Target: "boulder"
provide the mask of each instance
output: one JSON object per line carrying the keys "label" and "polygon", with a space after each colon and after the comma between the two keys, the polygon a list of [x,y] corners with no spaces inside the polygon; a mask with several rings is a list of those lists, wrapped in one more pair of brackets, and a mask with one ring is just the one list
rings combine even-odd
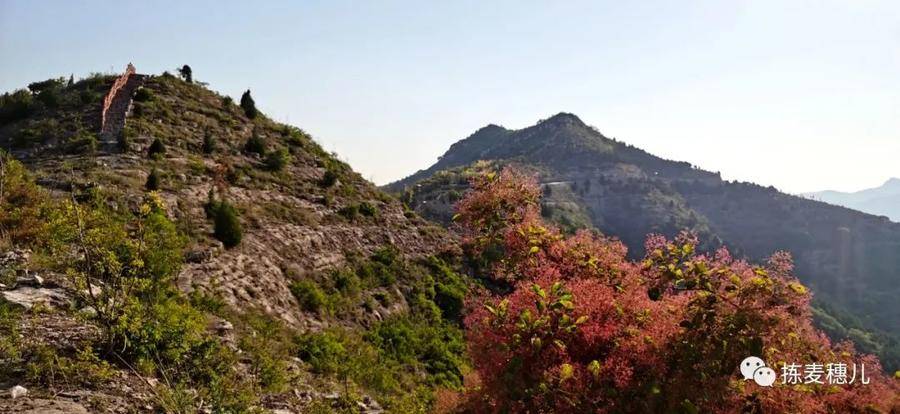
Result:
{"label": "boulder", "polygon": [[23,286],[15,289],[2,292],[2,297],[7,301],[22,306],[27,309],[31,309],[35,304],[42,303],[55,307],[62,307],[66,305],[70,302],[70,298],[62,289],[54,288],[37,288],[29,286]]}

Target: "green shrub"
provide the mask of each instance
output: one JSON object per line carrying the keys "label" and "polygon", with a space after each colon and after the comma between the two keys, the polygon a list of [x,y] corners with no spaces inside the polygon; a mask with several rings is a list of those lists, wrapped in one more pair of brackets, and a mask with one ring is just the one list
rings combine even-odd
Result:
{"label": "green shrub", "polygon": [[267,169],[271,171],[281,171],[290,161],[290,156],[286,150],[282,148],[272,152],[268,154],[265,163]]}
{"label": "green shrub", "polygon": [[456,387],[462,384],[462,356],[465,346],[461,330],[444,324],[436,325],[422,321],[415,321],[406,315],[385,320],[374,327],[365,335],[365,339],[377,349],[380,354],[399,363],[416,366],[421,365],[431,376],[431,382],[438,385]]}
{"label": "green shrub", "polygon": [[460,320],[462,316],[462,312],[465,304],[465,297],[467,290],[465,286],[462,282],[454,283],[448,283],[438,282],[435,286],[435,292],[434,303],[441,309],[443,317],[454,320]]}
{"label": "green shrub", "polygon": [[92,90],[86,89],[79,92],[79,101],[83,104],[87,105],[99,102],[100,98],[101,98],[100,94]]}
{"label": "green shrub", "polygon": [[142,87],[137,90],[134,95],[133,100],[139,102],[148,102],[153,100],[154,98],[152,91],[150,89]]}
{"label": "green shrub", "polygon": [[109,363],[103,360],[89,347],[83,348],[73,357],[61,355],[55,349],[45,345],[38,345],[29,349],[26,359],[25,376],[29,381],[37,382],[50,387],[67,386],[80,386],[93,387],[112,379],[113,371]]}
{"label": "green shrub", "polygon": [[207,154],[211,154],[215,152],[217,144],[216,140],[211,133],[207,130],[204,135],[204,137],[202,149],[203,153]]}
{"label": "green shrub", "polygon": [[226,305],[222,298],[205,292],[195,286],[194,289],[189,293],[188,298],[191,305],[195,308],[202,311],[216,314],[222,311]]}
{"label": "green shrub", "polygon": [[390,246],[386,246],[376,250],[371,256],[371,260],[377,262],[386,266],[390,266],[398,264],[400,252],[394,247]]}
{"label": "green shrub", "polygon": [[349,220],[355,219],[361,216],[368,217],[373,217],[377,216],[379,211],[376,206],[368,202],[364,202],[360,203],[353,203],[344,207],[338,211],[339,214]]}
{"label": "green shrub", "polygon": [[240,242],[242,238],[242,229],[236,209],[227,202],[223,201],[217,203],[212,209],[212,214],[214,222],[214,236],[223,243],[226,248],[231,248],[237,246]]}
{"label": "green shrub", "polygon": [[363,281],[368,286],[389,286],[397,282],[397,274],[404,273],[403,265],[402,261],[398,260],[399,254],[395,248],[390,247],[386,247],[377,250],[370,256],[369,260],[360,262],[356,266],[356,273]]}
{"label": "green shrub", "polygon": [[98,141],[95,135],[87,132],[82,131],[70,139],[67,146],[67,151],[74,153],[88,154],[96,151],[98,145]]}
{"label": "green shrub", "polygon": [[320,186],[327,188],[333,186],[338,182],[340,175],[335,168],[327,168],[326,169],[320,182]]}
{"label": "green shrub", "polygon": [[147,179],[145,184],[145,188],[150,191],[155,191],[159,189],[160,183],[160,175],[156,169],[152,169]]}
{"label": "green shrub", "polygon": [[310,333],[299,336],[297,340],[298,356],[312,367],[313,371],[320,374],[335,374],[344,365],[347,355],[347,350],[344,345],[343,341],[335,332],[329,331]]}
{"label": "green shrub", "polygon": [[292,293],[298,301],[303,309],[307,311],[320,313],[325,310],[328,302],[327,294],[314,282],[309,280],[302,280],[291,284],[290,289]]}
{"label": "green shrub", "polygon": [[54,108],[58,107],[61,99],[61,91],[65,85],[65,78],[54,78],[43,81],[32,83],[28,85],[28,89],[32,92],[33,96],[47,108]]}
{"label": "green shrub", "polygon": [[251,371],[263,389],[272,392],[278,392],[283,390],[289,379],[286,360],[295,353],[293,343],[287,329],[277,320],[262,313],[251,312],[241,316],[241,324],[251,331],[244,332],[239,341],[239,347],[245,356],[249,357]]}
{"label": "green shrub", "polygon": [[131,129],[127,128],[123,130],[119,135],[117,143],[120,150],[126,153],[130,149],[131,145],[131,136],[133,133]]}
{"label": "green shrub", "polygon": [[255,106],[255,102],[251,96],[251,94],[249,89],[243,93],[241,97],[240,104],[241,108],[244,110],[245,114],[248,118],[253,119],[259,114]]}
{"label": "green shrub", "polygon": [[349,296],[350,297],[354,296],[360,293],[361,289],[361,281],[354,271],[344,269],[346,270],[334,272],[332,275],[332,279],[335,289],[345,297]]}
{"label": "green shrub", "polygon": [[22,89],[15,91],[11,94],[7,92],[0,96],[0,126],[11,122],[23,119],[31,115],[36,110],[33,100],[32,94],[26,90]]}
{"label": "green shrub", "polygon": [[430,257],[428,263],[429,268],[437,273],[435,278],[437,279],[434,285],[434,302],[440,308],[443,318],[460,322],[465,304],[465,298],[468,291],[468,288],[460,275],[452,270],[444,261],[435,257]]}
{"label": "green shrub", "polygon": [[[0,298],[0,355],[4,355],[7,358],[15,359],[19,357],[20,352],[19,323],[21,319],[21,311],[14,305],[7,302],[2,298]],[[5,367],[0,363],[0,376],[5,375]]]}
{"label": "green shrub", "polygon": [[247,141],[244,146],[244,150],[248,153],[253,153],[261,155],[265,155],[267,150],[267,146],[265,142],[258,134],[255,129],[254,130],[250,137]]}
{"label": "green shrub", "polygon": [[294,127],[286,125],[283,134],[285,138],[285,142],[289,144],[296,147],[303,147],[307,142],[311,140],[308,134],[301,129]]}
{"label": "green shrub", "polygon": [[158,138],[155,138],[151,144],[148,149],[148,156],[152,158],[158,158],[166,153],[166,148],[162,141]]}
{"label": "green shrub", "polygon": [[338,211],[339,214],[349,220],[352,220],[359,216],[360,211],[359,210],[359,205],[354,203],[346,206],[342,208]]}
{"label": "green shrub", "polygon": [[359,206],[359,212],[363,215],[368,217],[372,217],[377,216],[379,210],[375,205],[368,202],[362,202]]}

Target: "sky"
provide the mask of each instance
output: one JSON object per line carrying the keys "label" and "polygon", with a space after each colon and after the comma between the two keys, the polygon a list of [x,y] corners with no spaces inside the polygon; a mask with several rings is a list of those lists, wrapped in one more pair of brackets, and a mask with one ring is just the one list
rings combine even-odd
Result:
{"label": "sky", "polygon": [[688,161],[704,169],[721,172],[725,179],[754,182],[794,193],[827,189],[850,191],[877,186],[900,171],[900,1],[878,1],[546,1],[293,1],[289,2],[169,1],[0,1],[0,91],[10,91],[49,77],[120,71],[132,61],[140,73],[162,73],[189,63],[197,80],[209,83],[210,88],[237,98],[249,87],[258,107],[274,119],[299,126],[367,178],[381,185],[430,166],[452,144],[490,122],[517,130],[559,112],[572,112],[607,135],[670,159]]}

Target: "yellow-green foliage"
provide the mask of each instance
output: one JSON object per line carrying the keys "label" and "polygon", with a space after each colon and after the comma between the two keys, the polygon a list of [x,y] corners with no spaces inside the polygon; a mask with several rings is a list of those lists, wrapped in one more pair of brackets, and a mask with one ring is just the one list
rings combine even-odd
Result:
{"label": "yellow-green foliage", "polygon": [[[12,305],[0,298],[0,355],[7,359],[14,359],[20,357],[20,352],[19,323],[21,319],[21,312]],[[0,364],[0,379],[6,376],[6,367]]]}
{"label": "yellow-green foliage", "polygon": [[100,359],[93,349],[87,347],[80,350],[72,357],[61,355],[55,349],[45,345],[39,345],[28,350],[26,370],[26,378],[31,381],[38,382],[51,387],[64,386],[95,386],[112,378],[113,372],[109,363]]}
{"label": "yellow-green foliage", "polygon": [[0,150],[0,248],[5,244],[26,244],[39,241],[43,226],[41,218],[41,211],[47,198],[46,193],[36,185],[21,163],[9,157]]}

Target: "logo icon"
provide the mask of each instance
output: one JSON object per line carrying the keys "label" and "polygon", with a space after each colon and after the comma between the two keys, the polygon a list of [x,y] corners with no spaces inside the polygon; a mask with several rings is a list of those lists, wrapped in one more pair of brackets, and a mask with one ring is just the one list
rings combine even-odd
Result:
{"label": "logo icon", "polygon": [[776,374],[774,370],[766,366],[765,362],[760,358],[755,356],[751,356],[744,359],[740,364],[740,371],[745,380],[754,380],[759,385],[763,387],[770,387],[775,382]]}

